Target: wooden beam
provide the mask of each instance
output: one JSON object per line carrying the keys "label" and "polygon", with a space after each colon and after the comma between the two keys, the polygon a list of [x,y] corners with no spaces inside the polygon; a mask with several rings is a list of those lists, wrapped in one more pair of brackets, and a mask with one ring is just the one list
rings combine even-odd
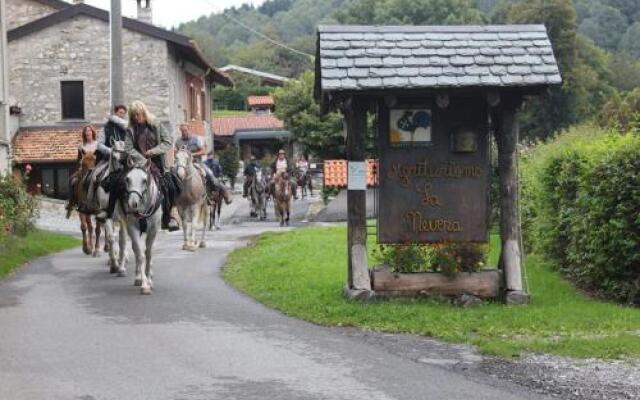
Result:
{"label": "wooden beam", "polygon": [[497,132],[498,162],[500,189],[500,224],[501,246],[500,265],[503,270],[505,279],[506,299],[508,303],[521,304],[528,302],[528,296],[524,290],[522,282],[522,250],[520,246],[521,230],[519,215],[519,204],[517,158],[517,146],[519,133],[518,116],[518,110],[522,102],[522,97],[510,96],[503,99],[497,113],[498,128]]}
{"label": "wooden beam", "polygon": [[[366,243],[367,238],[366,229],[366,190],[347,190],[348,226],[348,289],[371,291],[371,285],[369,276]],[[365,140],[366,136],[368,103],[362,99],[355,97],[350,97],[343,104],[343,114],[346,120],[347,130],[347,162],[365,162]]]}
{"label": "wooden beam", "polygon": [[473,273],[461,272],[452,277],[439,273],[430,272],[422,273],[404,273],[396,274],[385,268],[373,270],[373,288],[377,294],[389,294],[409,296],[420,295],[433,296],[437,295],[446,296],[456,296],[464,294],[469,294],[484,299],[497,298],[500,292],[500,272],[496,270],[487,270]]}

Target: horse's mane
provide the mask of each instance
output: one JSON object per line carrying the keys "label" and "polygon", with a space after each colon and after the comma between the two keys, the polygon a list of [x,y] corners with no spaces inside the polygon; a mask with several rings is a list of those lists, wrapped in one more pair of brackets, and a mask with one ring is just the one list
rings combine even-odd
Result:
{"label": "horse's mane", "polygon": [[96,163],[96,156],[95,152],[84,152],[80,162],[81,168],[82,170],[86,170],[90,169],[94,167]]}

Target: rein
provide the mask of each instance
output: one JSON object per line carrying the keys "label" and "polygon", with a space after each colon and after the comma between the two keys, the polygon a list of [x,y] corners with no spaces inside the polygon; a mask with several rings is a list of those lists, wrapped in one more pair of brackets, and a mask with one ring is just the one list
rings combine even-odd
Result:
{"label": "rein", "polygon": [[[147,185],[142,192],[135,190],[126,190],[126,199],[129,200],[132,195],[137,195],[141,202],[145,203],[145,198],[149,196],[149,190],[152,186],[152,180],[155,185],[155,181],[152,177],[149,169],[145,169],[138,167],[136,167],[131,170],[138,169],[144,171],[147,175]],[[143,213],[130,213],[127,206],[127,213],[133,214],[139,219],[145,219],[149,217],[155,213],[160,206],[162,201],[161,196],[157,196],[154,202],[149,201],[147,207]]]}

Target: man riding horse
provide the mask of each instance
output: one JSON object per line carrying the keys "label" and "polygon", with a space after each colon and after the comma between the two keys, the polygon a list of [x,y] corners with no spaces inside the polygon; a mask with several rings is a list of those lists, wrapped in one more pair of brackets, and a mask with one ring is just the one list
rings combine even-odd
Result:
{"label": "man riding horse", "polygon": [[205,154],[205,148],[199,138],[189,132],[189,126],[186,124],[180,124],[181,137],[177,139],[174,146],[176,151],[186,147],[191,153],[195,166],[203,171],[205,175],[207,185],[211,191],[215,191],[223,194],[224,200],[227,205],[232,203],[229,193],[226,189],[214,175],[210,168],[209,168],[203,163],[202,158]]}
{"label": "man riding horse", "polygon": [[295,182],[291,180],[292,165],[291,167],[288,161],[284,150],[280,149],[277,156],[276,160],[272,163],[271,167],[273,174],[273,179],[270,185],[271,189],[269,190],[273,193],[275,186],[276,181],[284,177],[288,180],[291,187],[291,191],[294,199],[297,199],[296,186],[297,186]]}
{"label": "man riding horse", "polygon": [[155,122],[155,116],[148,111],[144,103],[135,100],[131,105],[129,112],[129,125],[125,139],[125,150],[131,160],[137,164],[144,164],[148,159],[151,163],[151,174],[159,184],[162,195],[162,229],[173,231],[180,229],[171,218],[171,210],[177,190],[176,178],[172,176],[166,163],[166,153],[172,149],[171,138],[161,124]]}

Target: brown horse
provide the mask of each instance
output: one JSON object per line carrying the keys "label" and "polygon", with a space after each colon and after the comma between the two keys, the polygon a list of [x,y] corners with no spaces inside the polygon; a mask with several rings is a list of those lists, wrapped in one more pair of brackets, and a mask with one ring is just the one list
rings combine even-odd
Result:
{"label": "brown horse", "polygon": [[77,207],[79,216],[83,240],[83,250],[84,254],[97,256],[99,252],[95,251],[99,248],[100,229],[97,223],[94,230],[93,222],[91,217],[96,211],[91,204],[88,191],[90,186],[89,181],[92,171],[96,163],[96,156],[95,152],[82,152],[80,161],[79,170],[70,178],[70,185],[72,189],[72,194],[67,207],[67,218],[69,218],[74,207]]}
{"label": "brown horse", "polygon": [[292,185],[288,173],[284,172],[275,176],[272,196],[274,204],[274,210],[276,215],[280,220],[280,226],[289,225],[291,201],[292,195]]}
{"label": "brown horse", "polygon": [[210,208],[209,229],[210,231],[215,227],[216,231],[221,229],[220,222],[221,209],[222,205],[230,196],[229,191],[225,188],[217,188],[213,189],[209,187],[207,189],[207,202]]}
{"label": "brown horse", "polygon": [[301,190],[301,197],[304,199],[307,195],[307,191],[312,197],[313,193],[312,181],[311,176],[308,171],[306,172],[299,170],[297,173],[297,177],[296,181],[297,185]]}

